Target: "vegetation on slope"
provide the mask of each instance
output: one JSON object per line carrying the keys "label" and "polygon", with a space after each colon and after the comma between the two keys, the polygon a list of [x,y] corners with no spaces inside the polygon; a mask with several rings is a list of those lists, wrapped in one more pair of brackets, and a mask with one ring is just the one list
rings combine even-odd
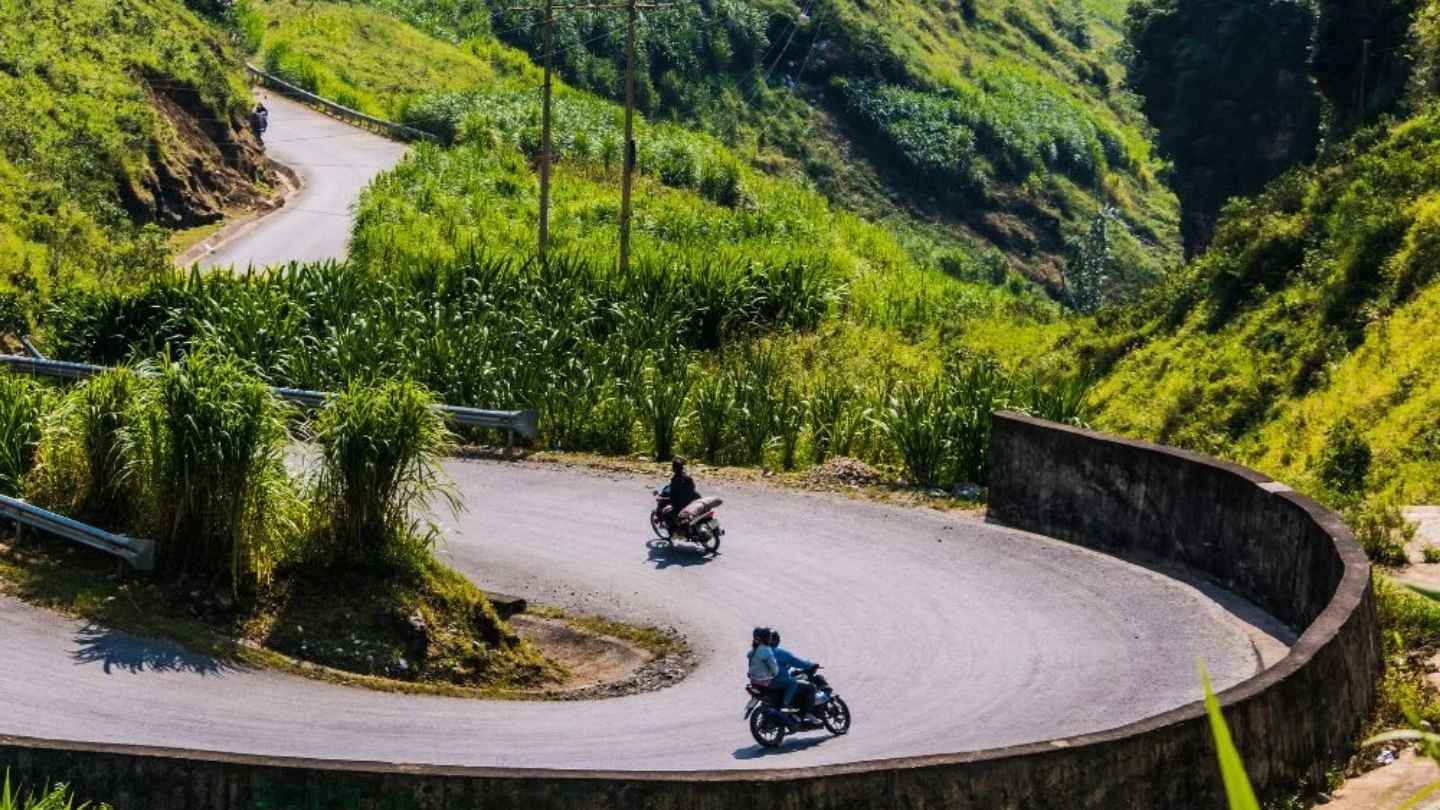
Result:
{"label": "vegetation on slope", "polygon": [[[1154,178],[1156,168],[1133,103],[1118,89],[1113,55],[1118,19],[1099,17],[1077,3],[965,15],[961,10],[895,10],[887,28],[877,24],[878,11],[817,2],[807,16],[794,6],[728,2],[649,13],[641,27],[639,101],[642,112],[706,130],[735,151],[742,163],[810,182],[847,208],[922,231],[943,244],[954,244],[960,231],[1006,249],[1017,265],[1058,286],[1068,237],[1080,234],[1106,205],[1126,227],[1116,231],[1116,244],[1136,278],[1155,273],[1176,246],[1174,199]],[[272,0],[257,7],[268,20],[264,38],[267,61],[286,75],[373,110],[402,114],[418,104],[417,125],[454,133],[429,113],[455,104],[462,75],[493,96],[513,96],[534,108],[538,76],[499,40],[539,53],[535,16],[477,4],[438,4],[391,0],[368,3],[448,40],[420,46],[413,31],[384,24],[385,16],[351,6]],[[572,98],[621,97],[622,14],[567,13],[560,15],[555,48],[561,72],[579,91]],[[415,81],[400,89],[391,77],[431,72],[417,48],[448,65],[433,82]],[[375,71],[414,50],[414,70]],[[942,184],[925,172],[938,162],[948,174]],[[363,39],[391,45],[370,53]],[[798,87],[781,75],[801,72]],[[870,97],[901,100],[869,105]]]}
{"label": "vegetation on slope", "polygon": [[[1367,131],[1315,167],[1292,171],[1254,199],[1234,202],[1225,212],[1210,251],[1186,270],[1185,282],[1144,327],[1147,342],[1124,358],[1096,391],[1101,423],[1113,429],[1243,458],[1298,485],[1346,494],[1365,490],[1384,491],[1413,502],[1433,499],[1440,455],[1432,449],[1440,432],[1434,416],[1440,392],[1433,366],[1438,346],[1431,329],[1440,293],[1434,282],[1440,217],[1440,116],[1431,111],[1404,122]],[[1346,474],[1332,469],[1337,458],[1365,458],[1362,467]],[[1371,453],[1343,453],[1343,445],[1359,440]]]}
{"label": "vegetation on slope", "polygon": [[[38,0],[0,5],[0,245],[0,288],[45,289],[68,281],[143,275],[167,263],[165,235],[147,224],[183,227],[217,219],[227,206],[252,199],[266,176],[259,144],[244,126],[250,98],[236,70],[237,60],[213,29],[178,3],[165,0],[127,0],[123,2]],[[14,312],[5,315],[13,328]]]}

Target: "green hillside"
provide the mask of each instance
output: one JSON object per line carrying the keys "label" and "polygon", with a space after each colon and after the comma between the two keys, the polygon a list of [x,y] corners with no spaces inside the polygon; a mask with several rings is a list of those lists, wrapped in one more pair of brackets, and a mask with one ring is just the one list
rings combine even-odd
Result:
{"label": "green hillside", "polygon": [[243,126],[249,103],[236,58],[214,27],[171,0],[74,0],[0,4],[0,287],[46,288],[68,280],[152,272],[169,264],[165,233],[141,226],[189,227],[219,218],[227,206],[253,198],[267,174],[259,146]]}
{"label": "green hillside", "polygon": [[[647,12],[640,28],[638,103],[644,114],[711,133],[753,168],[808,181],[841,206],[942,245],[994,246],[1033,277],[1058,285],[1070,238],[1084,232],[1103,206],[1111,206],[1126,227],[1116,229],[1115,250],[1128,282],[1152,275],[1179,251],[1175,197],[1162,185],[1135,101],[1123,88],[1116,54],[1122,11],[1115,3],[1029,2],[979,10],[969,1],[931,8],[912,3],[864,4],[818,0],[800,5],[728,0]],[[367,3],[383,16],[349,5],[273,0],[257,5],[270,21],[263,40],[270,62],[290,75],[327,83],[337,96],[405,118],[412,103],[427,108],[425,94],[451,92],[469,75],[492,91],[520,93],[533,103],[534,86],[500,81],[525,70],[503,42],[539,55],[536,15],[508,10],[514,5],[381,0]],[[560,72],[574,88],[613,100],[622,97],[623,14],[588,12],[560,14],[555,44]],[[408,74],[386,69],[417,46],[413,32],[398,32],[382,21],[385,14],[404,19],[445,42],[422,47],[429,63]],[[369,43],[385,46],[383,55],[340,72],[327,63]]]}
{"label": "green hillside", "polygon": [[1420,14],[1413,36],[1420,65],[1409,97],[1388,117],[1334,146],[1314,165],[1289,172],[1253,199],[1234,201],[1224,210],[1210,250],[1184,270],[1148,308],[1132,315],[1135,324],[1099,341],[1110,346],[1097,357],[1114,357],[1114,347],[1136,347],[1122,356],[1095,391],[1099,423],[1107,428],[1234,457],[1339,503],[1376,493],[1403,502],[1433,502],[1440,497],[1440,371],[1440,343],[1434,327],[1440,304],[1440,108],[1432,89],[1437,7],[1433,3]]}

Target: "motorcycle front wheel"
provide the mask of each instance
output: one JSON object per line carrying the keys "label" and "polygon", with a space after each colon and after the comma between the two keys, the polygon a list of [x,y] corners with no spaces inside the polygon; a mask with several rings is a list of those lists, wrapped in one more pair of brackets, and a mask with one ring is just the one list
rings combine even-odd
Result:
{"label": "motorcycle front wheel", "polygon": [[650,522],[652,530],[659,539],[668,542],[672,541],[672,534],[667,526],[663,517],[652,511],[650,518]]}
{"label": "motorcycle front wheel", "polygon": [[783,741],[786,731],[783,725],[761,709],[757,709],[751,715],[749,723],[751,733],[756,742],[764,747],[771,748],[778,747]]}
{"label": "motorcycle front wheel", "polygon": [[823,723],[828,731],[835,735],[844,735],[850,730],[851,722],[851,716],[848,707],[840,697],[832,697],[826,708],[823,719]]}

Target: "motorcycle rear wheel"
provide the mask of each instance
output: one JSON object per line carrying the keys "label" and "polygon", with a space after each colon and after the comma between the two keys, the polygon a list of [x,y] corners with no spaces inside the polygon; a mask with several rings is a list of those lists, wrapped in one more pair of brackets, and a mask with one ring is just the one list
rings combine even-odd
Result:
{"label": "motorcycle rear wheel", "polygon": [[786,733],[785,727],[764,711],[758,709],[751,714],[749,725],[752,736],[759,745],[772,749],[781,745]]}
{"label": "motorcycle rear wheel", "polygon": [[718,553],[718,549],[720,545],[720,536],[717,528],[713,523],[706,522],[697,528],[700,543],[705,552],[712,555]]}
{"label": "motorcycle rear wheel", "polygon": [[851,722],[851,715],[847,705],[840,697],[832,697],[826,708],[822,719],[827,730],[837,736],[846,734],[850,730]]}

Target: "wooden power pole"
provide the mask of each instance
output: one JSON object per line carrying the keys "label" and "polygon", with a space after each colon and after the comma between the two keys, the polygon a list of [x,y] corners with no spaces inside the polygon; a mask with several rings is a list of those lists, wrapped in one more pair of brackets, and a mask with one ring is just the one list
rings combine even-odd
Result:
{"label": "wooden power pole", "polygon": [[[633,120],[635,101],[635,46],[638,11],[671,7],[672,3],[641,3],[636,0],[625,0],[624,4],[568,4],[560,8],[566,11],[601,11],[626,10],[627,18],[624,141],[620,227],[619,267],[622,272],[628,271],[633,177],[637,156]],[[548,245],[548,226],[551,165],[553,161],[552,146],[552,74],[554,5],[553,0],[545,0],[544,7],[542,119],[542,140],[539,164],[540,193],[538,235],[538,254],[541,261],[545,261]],[[535,10],[519,7],[515,10]]]}
{"label": "wooden power pole", "polygon": [[628,273],[629,264],[630,230],[632,209],[631,202],[632,178],[637,156],[636,146],[633,135],[633,117],[635,98],[635,40],[637,9],[636,0],[627,0],[627,52],[624,127],[624,157],[623,161],[621,207],[619,223],[620,234],[619,257],[619,268],[622,274]]}
{"label": "wooden power pole", "polygon": [[544,0],[544,26],[543,47],[544,51],[543,70],[542,139],[539,173],[540,189],[538,235],[538,257],[543,264],[547,257],[550,173],[552,156],[551,115],[552,83],[553,26],[553,0]]}

